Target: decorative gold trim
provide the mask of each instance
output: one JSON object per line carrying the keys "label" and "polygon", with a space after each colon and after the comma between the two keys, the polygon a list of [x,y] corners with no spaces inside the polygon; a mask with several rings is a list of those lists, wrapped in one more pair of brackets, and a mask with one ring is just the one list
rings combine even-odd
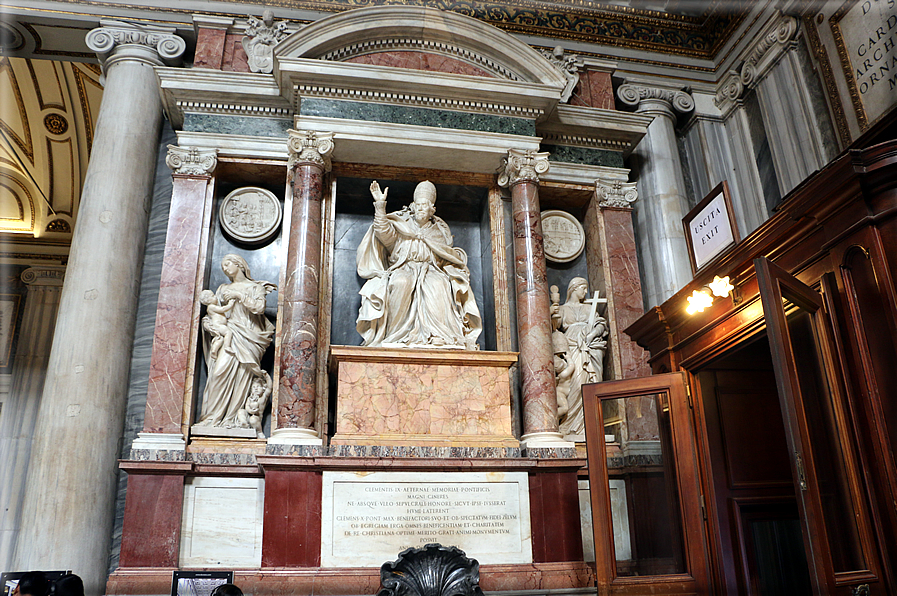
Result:
{"label": "decorative gold trim", "polygon": [[23,124],[25,140],[21,139],[4,121],[0,120],[0,129],[7,133],[25,154],[29,161],[34,165],[34,152],[29,123],[20,88],[10,61],[9,57],[4,57],[0,59],[0,73],[7,69],[11,81],[13,90],[16,100],[16,105],[18,112]]}
{"label": "decorative gold trim", "polygon": [[93,136],[93,126],[92,115],[89,108],[89,102],[84,84],[85,80],[102,90],[102,86],[96,81],[92,79],[81,71],[77,66],[73,65],[72,70],[79,96],[79,100],[85,125],[85,134],[87,145],[88,154],[92,148]]}
{"label": "decorative gold trim", "polygon": [[[66,111],[66,106],[64,104],[48,103],[50,104],[44,103],[38,79],[32,63],[32,59],[26,59],[25,61],[36,93],[41,110],[50,109],[58,109],[62,111]],[[63,98],[63,103],[65,94],[62,88],[55,62],[50,62],[57,80],[57,84],[60,89],[60,94]]]}
{"label": "decorative gold trim", "polygon": [[820,39],[816,24],[813,18],[808,15],[803,17],[804,28],[809,39],[810,45],[813,49],[819,62],[823,80],[829,99],[829,103],[835,119],[839,136],[843,147],[850,145],[851,140],[848,123],[837,87],[832,67],[825,48]]}
{"label": "decorative gold trim", "polygon": [[[31,208],[31,214],[30,231],[33,232],[36,220],[36,211],[33,198],[27,186],[8,172],[0,171],[0,178],[5,178],[16,184],[17,186],[23,190]],[[14,220],[10,218],[0,218],[7,221],[21,221],[25,223],[24,218],[25,216],[23,206],[20,202],[20,220]],[[15,190],[10,186],[5,186],[12,191]],[[15,192],[13,196],[17,196]]]}
{"label": "decorative gold trim", "polygon": [[865,131],[868,127],[868,120],[853,73],[853,68],[849,58],[848,51],[840,27],[840,21],[849,10],[861,0],[846,0],[836,12],[832,14],[829,20],[844,75],[846,80],[853,106],[856,113],[861,132]]}

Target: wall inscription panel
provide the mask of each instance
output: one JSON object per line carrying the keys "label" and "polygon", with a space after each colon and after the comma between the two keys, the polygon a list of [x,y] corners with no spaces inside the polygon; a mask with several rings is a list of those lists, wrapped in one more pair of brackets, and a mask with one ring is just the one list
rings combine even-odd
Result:
{"label": "wall inscription panel", "polygon": [[323,567],[377,567],[397,557],[403,549],[434,543],[459,547],[482,564],[520,564],[532,562],[528,476],[526,472],[489,472],[425,473],[391,472],[323,472],[321,563]]}
{"label": "wall inscription panel", "polygon": [[897,0],[857,0],[845,3],[830,19],[834,38],[860,126],[864,130],[897,103]]}

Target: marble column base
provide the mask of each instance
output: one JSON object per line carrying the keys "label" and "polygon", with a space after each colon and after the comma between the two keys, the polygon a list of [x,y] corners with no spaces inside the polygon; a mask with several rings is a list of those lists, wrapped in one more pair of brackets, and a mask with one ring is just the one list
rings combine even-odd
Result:
{"label": "marble column base", "polygon": [[184,461],[186,453],[186,441],[181,433],[161,433],[139,432],[131,447],[130,459],[137,461]]}
{"label": "marble column base", "polygon": [[537,432],[523,435],[520,440],[521,447],[530,448],[568,448],[575,449],[575,443],[566,440],[562,434],[557,432]]}
{"label": "marble column base", "polygon": [[303,428],[283,428],[273,430],[268,440],[268,445],[310,445],[319,446],[324,443],[315,430]]}

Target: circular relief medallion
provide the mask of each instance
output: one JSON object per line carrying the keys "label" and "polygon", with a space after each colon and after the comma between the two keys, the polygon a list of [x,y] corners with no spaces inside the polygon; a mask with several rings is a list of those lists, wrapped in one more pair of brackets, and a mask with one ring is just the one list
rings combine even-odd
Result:
{"label": "circular relief medallion", "polygon": [[571,214],[558,210],[548,210],[541,213],[545,257],[554,262],[563,263],[571,261],[578,257],[583,251],[585,244],[585,237],[582,225]]}
{"label": "circular relief medallion", "polygon": [[53,134],[60,135],[65,133],[68,128],[68,123],[64,117],[55,113],[45,115],[44,122],[46,129]]}
{"label": "circular relief medallion", "polygon": [[267,190],[256,187],[243,187],[232,192],[225,197],[220,206],[219,219],[223,230],[232,238],[243,243],[256,244],[264,242],[276,236],[281,222],[282,212],[280,202],[274,194]]}

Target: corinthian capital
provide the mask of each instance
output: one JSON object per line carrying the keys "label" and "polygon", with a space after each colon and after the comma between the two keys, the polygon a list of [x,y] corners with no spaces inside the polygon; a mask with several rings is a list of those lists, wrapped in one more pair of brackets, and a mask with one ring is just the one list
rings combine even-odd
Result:
{"label": "corinthian capital", "polygon": [[636,182],[627,182],[597,179],[596,182],[596,196],[599,201],[598,206],[604,208],[608,207],[623,208],[627,208],[631,207],[631,203],[635,202],[638,197]]}
{"label": "corinthian capital", "polygon": [[677,111],[684,113],[691,111],[695,106],[694,101],[690,94],[685,91],[637,84],[625,83],[618,88],[617,95],[622,102],[627,105],[638,107],[643,100],[658,100],[664,102]]}
{"label": "corinthian capital", "polygon": [[313,131],[303,131],[290,129],[288,143],[289,157],[288,166],[291,170],[295,166],[303,164],[317,165],[325,172],[331,171],[331,160],[330,156],[334,148],[334,133],[321,133]]}
{"label": "corinthian capital", "polygon": [[87,47],[95,52],[107,68],[116,62],[125,60],[140,61],[155,65],[178,65],[186,48],[185,40],[176,35],[176,29],[172,27],[164,27],[149,25],[140,25],[112,20],[100,20],[101,27],[89,32],[86,37]]}
{"label": "corinthian capital", "polygon": [[202,149],[186,147],[179,147],[172,145],[168,145],[168,153],[166,157],[166,165],[176,174],[192,176],[206,176],[211,174],[217,165],[217,149]]}
{"label": "corinthian capital", "polygon": [[545,174],[549,169],[548,152],[539,153],[534,150],[526,150],[510,149],[499,171],[498,182],[499,186],[508,187],[521,182],[539,182],[539,174]]}

